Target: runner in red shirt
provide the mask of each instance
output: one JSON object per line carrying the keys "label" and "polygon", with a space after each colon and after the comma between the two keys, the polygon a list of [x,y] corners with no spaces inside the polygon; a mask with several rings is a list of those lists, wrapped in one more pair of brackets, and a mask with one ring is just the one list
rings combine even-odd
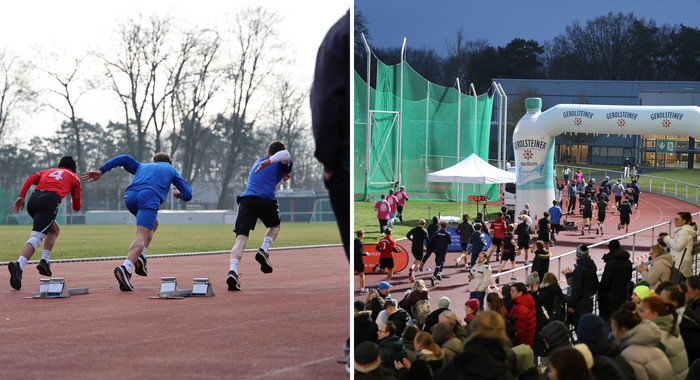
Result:
{"label": "runner in red shirt", "polygon": [[488,256],[492,255],[494,248],[496,251],[496,260],[498,261],[500,256],[502,241],[507,228],[507,225],[503,218],[503,213],[499,211],[497,218],[493,221],[491,225],[492,235],[492,245],[489,251]]}
{"label": "runner in red shirt", "polygon": [[73,210],[79,211],[81,207],[81,192],[80,181],[76,173],[76,164],[71,156],[63,156],[60,161],[57,168],[40,171],[32,174],[25,181],[20,191],[19,196],[13,204],[13,211],[17,213],[24,208],[26,194],[32,185],[36,186],[27,204],[27,211],[33,219],[33,228],[29,240],[25,243],[18,261],[9,263],[10,281],[12,288],[19,290],[21,286],[22,274],[24,267],[40,245],[44,242],[42,257],[37,267],[40,274],[46,276],[52,276],[49,264],[49,256],[61,229],[55,219],[61,202],[67,194],[71,192],[72,206]]}
{"label": "runner in red shirt", "polygon": [[394,262],[393,253],[402,252],[396,246],[395,241],[391,237],[391,229],[387,227],[384,231],[384,236],[377,244],[376,248],[380,253],[379,263],[373,267],[373,272],[377,271],[378,266],[382,270],[386,270],[387,276],[387,282],[390,282],[393,275]]}

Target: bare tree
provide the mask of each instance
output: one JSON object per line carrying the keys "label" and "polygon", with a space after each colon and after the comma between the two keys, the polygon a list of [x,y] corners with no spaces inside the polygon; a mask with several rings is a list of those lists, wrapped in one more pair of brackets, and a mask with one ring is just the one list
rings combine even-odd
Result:
{"label": "bare tree", "polygon": [[32,66],[27,62],[23,60],[16,54],[5,49],[0,49],[0,143],[14,121],[17,114],[22,111],[29,109],[34,102],[37,96],[37,92],[31,84],[29,76]]}
{"label": "bare tree", "polygon": [[162,150],[160,138],[164,125],[160,110],[173,88],[169,83],[172,72],[168,72],[166,64],[170,54],[167,40],[170,30],[170,19],[153,15],[149,18],[148,23],[144,23],[140,15],[128,20],[118,26],[119,47],[115,58],[102,56],[111,90],[116,92],[123,106],[126,136],[130,152],[137,160],[144,160],[149,143],[147,133],[152,124],[155,132],[155,150]]}
{"label": "bare tree", "polygon": [[250,140],[258,115],[251,115],[251,102],[274,70],[283,67],[284,61],[275,26],[279,24],[280,16],[261,7],[256,8],[246,8],[237,13],[231,34],[233,38],[226,72],[232,93],[230,105],[225,115],[221,115],[218,132],[225,142],[217,168],[221,177],[221,191],[217,208],[227,208],[227,189],[234,175],[247,172],[247,165],[241,165],[240,160],[243,151],[250,146]]}
{"label": "bare tree", "polygon": [[177,55],[177,60],[172,72],[173,89],[170,99],[171,107],[172,131],[170,135],[172,155],[178,154],[181,159],[181,173],[187,182],[192,183],[201,169],[205,155],[206,147],[213,137],[213,122],[204,121],[207,107],[216,94],[221,90],[224,71],[216,66],[216,61],[221,43],[220,35],[215,31],[208,29],[194,29],[184,33]]}

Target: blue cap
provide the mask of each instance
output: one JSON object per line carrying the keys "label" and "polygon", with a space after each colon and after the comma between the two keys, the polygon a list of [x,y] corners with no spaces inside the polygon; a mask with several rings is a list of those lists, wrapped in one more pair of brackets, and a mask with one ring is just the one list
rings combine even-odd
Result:
{"label": "blue cap", "polygon": [[379,290],[381,290],[391,288],[389,287],[393,286],[386,281],[383,281],[379,284],[378,289]]}

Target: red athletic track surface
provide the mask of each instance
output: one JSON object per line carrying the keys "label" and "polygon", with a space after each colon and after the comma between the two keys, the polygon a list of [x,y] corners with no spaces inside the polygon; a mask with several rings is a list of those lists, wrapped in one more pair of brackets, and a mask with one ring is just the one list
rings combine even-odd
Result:
{"label": "red athletic track surface", "polygon": [[[451,308],[460,318],[464,317],[464,304],[468,299],[468,274],[462,265],[459,269],[455,265],[455,260],[458,256],[459,252],[448,252],[442,274],[444,280],[431,287],[430,281],[433,271],[420,271],[416,277],[424,280],[429,289],[431,308],[436,309],[440,297],[447,296],[451,301]],[[629,233],[672,220],[676,213],[680,211],[699,212],[699,207],[664,196],[641,192],[639,211],[631,215]],[[572,251],[580,244],[592,244],[624,235],[624,230],[618,231],[619,216],[614,215],[609,205],[603,235],[595,235],[595,230],[582,236],[579,227],[583,224],[581,214],[576,210],[576,215],[564,216],[575,221],[579,231],[563,231],[558,235],[556,245],[550,248],[554,257]],[[668,232],[668,227],[655,229],[653,236],[651,230],[637,235],[635,258],[647,254],[651,245],[655,243],[657,235],[661,232]],[[391,293],[393,298],[401,300],[405,291],[412,285],[408,279],[409,265],[405,270],[393,275]],[[591,249],[591,255],[600,271],[605,267],[601,257],[608,252],[607,244]],[[376,288],[379,282],[387,279],[385,274],[365,275],[367,288]],[[502,275],[500,285],[491,284],[490,291],[500,291],[501,286],[506,283],[511,283],[510,275]],[[571,255],[562,260],[561,270],[567,267],[573,268],[575,255]],[[359,280],[355,275],[354,294],[356,300],[364,300],[364,295],[359,293]],[[500,264],[495,261],[495,254],[491,254],[491,269],[494,274],[498,272]],[[621,246],[632,253],[630,237],[620,240]],[[550,272],[557,274],[558,265],[556,260],[550,260]],[[524,269],[516,272],[519,282],[525,282],[526,273]],[[434,255],[430,256],[424,268],[435,268]],[[403,239],[396,242],[410,251],[410,241]],[[524,256],[516,256],[516,269],[523,265]],[[596,226],[597,213],[594,209],[593,227]],[[505,266],[504,271],[512,269],[509,261]],[[414,260],[411,254],[409,258],[410,264]],[[534,255],[529,255],[528,260],[532,261]],[[568,206],[567,200],[563,206]],[[536,238],[535,233],[531,237]]]}
{"label": "red athletic track surface", "polygon": [[[90,294],[61,299],[23,299],[38,290],[40,275],[33,264],[25,266],[22,290],[16,291],[10,287],[7,266],[0,267],[0,321],[2,341],[0,345],[0,379],[263,379],[328,379],[349,378],[343,365],[336,362],[342,358],[342,345],[349,335],[348,276],[348,264],[342,247],[271,251],[270,257],[274,270],[272,274],[262,274],[252,252],[245,252],[240,268],[243,292],[227,292],[226,280],[229,264],[229,254],[163,258],[151,257],[148,262],[149,277],[131,276],[135,292],[120,292],[112,270],[123,261],[106,261],[51,264],[53,277],[64,277],[68,288],[89,288]],[[192,278],[207,276],[213,285],[215,297],[174,299],[148,299],[158,293],[161,277],[176,275],[180,289],[192,289]]]}

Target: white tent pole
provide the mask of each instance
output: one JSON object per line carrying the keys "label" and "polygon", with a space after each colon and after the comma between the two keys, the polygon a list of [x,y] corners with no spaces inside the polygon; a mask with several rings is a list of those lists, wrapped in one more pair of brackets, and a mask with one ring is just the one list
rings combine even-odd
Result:
{"label": "white tent pole", "polygon": [[[429,128],[428,130],[429,124],[429,116],[430,94],[430,82],[426,81],[427,88],[426,107],[426,112],[425,135],[425,172],[427,177],[428,172],[428,154]],[[429,186],[427,183],[427,178],[426,179],[426,186],[428,189],[428,196],[429,194]]]}
{"label": "white tent pole", "polygon": [[[457,125],[457,163],[459,163],[461,159],[460,159],[461,129],[461,89],[459,79],[457,76],[456,82],[458,93],[458,102]],[[463,191],[463,184],[459,182],[458,187],[458,196],[457,198],[460,203],[460,211],[462,211],[463,195],[462,197]]]}
{"label": "white tent pole", "polygon": [[502,110],[503,104],[502,99],[502,95],[495,81],[493,83],[494,93],[498,95],[498,108],[497,119],[498,139],[497,150],[498,148],[497,160],[497,164],[500,169],[504,169],[506,167],[503,165],[501,151],[502,153],[502,132],[503,134],[502,127]]}
{"label": "white tent pole", "polygon": [[[367,112],[366,119],[367,117],[366,126],[366,145],[365,172],[367,175],[370,173],[371,145],[371,133],[370,98],[371,81],[370,77],[371,65],[371,51],[363,33],[360,33],[367,52]],[[366,178],[365,183],[369,180]]]}
{"label": "white tent pole", "polygon": [[507,119],[508,101],[508,97],[504,90],[503,91],[502,85],[498,82],[498,87],[503,97],[502,119],[503,131],[503,142],[502,146],[503,152],[503,159],[504,165],[503,169],[505,169],[505,162],[507,159],[507,143],[506,145],[507,139]]}

